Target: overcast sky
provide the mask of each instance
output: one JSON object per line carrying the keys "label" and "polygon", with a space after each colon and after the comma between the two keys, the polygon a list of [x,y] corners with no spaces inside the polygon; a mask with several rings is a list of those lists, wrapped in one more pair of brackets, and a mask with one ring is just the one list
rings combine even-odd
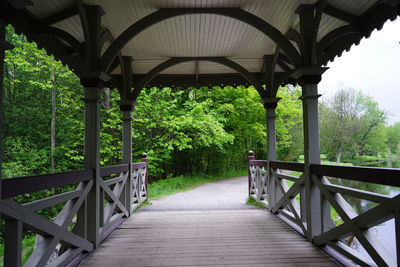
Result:
{"label": "overcast sky", "polygon": [[374,31],[368,39],[363,39],[358,46],[353,45],[349,52],[344,52],[341,57],[336,57],[333,62],[328,63],[329,70],[325,72],[319,85],[319,90],[322,95],[322,100],[332,96],[341,87],[340,84],[362,91],[363,93],[373,97],[388,114],[388,124],[392,124],[395,122],[400,122],[400,18],[393,22],[388,21],[380,31]]}

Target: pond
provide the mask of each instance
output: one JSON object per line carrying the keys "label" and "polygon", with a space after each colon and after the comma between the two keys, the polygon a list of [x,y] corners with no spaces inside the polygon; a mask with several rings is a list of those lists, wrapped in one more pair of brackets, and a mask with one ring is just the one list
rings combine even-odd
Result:
{"label": "pond", "polygon": [[[391,254],[394,259],[396,259],[396,254],[395,227],[394,218],[374,227],[370,230],[377,238],[385,248],[388,253]],[[400,192],[400,188],[388,186],[365,183],[339,179],[333,182],[346,186],[363,190],[382,194],[392,196],[398,195]],[[400,159],[388,159],[383,161],[359,162],[352,162],[353,165],[358,166],[390,168],[400,168]],[[344,196],[358,214],[360,214],[368,210],[377,205],[376,203]],[[350,245],[362,254],[367,255],[367,254],[356,238],[355,241]]]}
{"label": "pond", "polygon": [[352,162],[353,165],[356,166],[375,167],[388,168],[400,168],[400,158],[396,159],[389,159],[378,161],[366,161]]}

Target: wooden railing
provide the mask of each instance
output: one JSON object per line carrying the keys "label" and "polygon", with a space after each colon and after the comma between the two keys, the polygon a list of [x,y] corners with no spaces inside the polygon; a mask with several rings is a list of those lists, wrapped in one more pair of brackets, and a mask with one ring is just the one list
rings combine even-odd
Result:
{"label": "wooden railing", "polygon": [[[332,166],[315,164],[310,165],[310,177],[305,176],[303,163],[256,160],[250,153],[249,160],[249,193],[251,197],[264,205],[273,213],[304,236],[311,236],[314,244],[319,246],[343,263],[365,266],[400,266],[400,193],[392,196],[375,192],[371,190],[363,190],[337,184],[342,181],[352,181],[396,187],[400,187],[400,169],[390,169],[363,167]],[[391,248],[377,235],[374,227],[390,220],[394,220],[392,232],[396,248]],[[307,182],[311,188],[315,187],[311,192],[318,196],[313,198],[320,201],[319,210],[311,210],[312,215],[307,214],[307,207],[310,203],[311,196],[306,194]],[[359,213],[347,200],[352,198],[373,203],[371,208]],[[310,224],[309,220],[311,216],[317,217],[321,232],[316,235],[311,235],[308,228]]]}
{"label": "wooden railing", "polygon": [[[99,190],[93,190],[96,181],[94,169],[59,173],[2,179],[1,212],[2,220],[4,220],[4,266],[21,266],[22,250],[22,241],[24,232],[28,231],[36,235],[35,248],[24,266],[65,266],[66,264],[77,263],[89,252],[95,248],[95,244],[89,241],[88,232],[96,225],[89,225],[87,199],[89,194],[98,193],[99,211],[95,216],[99,218],[93,221],[99,221],[98,234],[102,242],[125,218],[130,216],[135,208],[147,199],[147,161],[145,153],[140,163],[126,164],[102,167],[100,171]],[[23,199],[29,199],[29,195],[42,190],[52,190],[53,195],[34,201],[23,201]],[[42,215],[48,208],[53,208],[53,212],[57,212],[56,216],[50,218]]]}

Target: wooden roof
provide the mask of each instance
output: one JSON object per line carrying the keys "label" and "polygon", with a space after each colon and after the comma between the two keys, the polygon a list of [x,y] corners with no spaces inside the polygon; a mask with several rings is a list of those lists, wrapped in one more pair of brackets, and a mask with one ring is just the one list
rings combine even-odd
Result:
{"label": "wooden roof", "polygon": [[[116,1],[104,0],[83,0],[84,5],[101,7],[105,12],[101,22],[104,33],[107,29],[110,36],[116,38],[132,25],[161,9],[202,9],[206,12],[188,12],[169,17],[145,28],[124,45],[121,51],[122,55],[133,57],[132,66],[133,75],[141,76],[168,59],[176,57],[225,57],[237,63],[252,73],[263,73],[264,55],[274,55],[277,45],[271,38],[251,24],[237,18],[208,12],[207,9],[238,8],[263,20],[287,37],[297,50],[301,50],[296,39],[300,31],[299,15],[295,12],[301,4],[316,5],[323,1],[309,0],[246,0],[120,0]],[[368,36],[373,29],[380,28],[387,19],[394,19],[399,12],[397,0],[361,0],[357,1],[337,0],[327,0],[321,18],[316,39],[321,44],[321,54],[319,63],[322,65],[360,41],[362,37]],[[30,22],[39,25],[60,29],[71,35],[79,42],[85,42],[84,33],[75,0],[34,0],[22,10]],[[175,65],[163,70],[160,74],[187,75],[213,75],[234,73],[231,68],[218,63],[205,60],[192,60]],[[45,48],[51,46],[37,36],[37,27],[28,27],[20,22],[15,22],[16,29],[26,34]],[[286,57],[288,53],[282,52],[282,56],[275,68],[275,72],[286,72],[297,67]],[[114,66],[110,72],[114,74],[121,74],[120,66]],[[101,49],[104,54],[111,42],[107,40]],[[26,0],[8,1],[9,3],[26,2]],[[56,49],[50,47],[50,52],[57,55]],[[63,45],[67,47],[71,45],[63,40]]]}

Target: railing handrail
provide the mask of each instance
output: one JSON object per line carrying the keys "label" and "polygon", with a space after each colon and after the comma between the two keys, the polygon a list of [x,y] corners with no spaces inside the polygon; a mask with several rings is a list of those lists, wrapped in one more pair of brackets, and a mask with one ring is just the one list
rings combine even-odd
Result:
{"label": "railing handrail", "polygon": [[[400,187],[400,169],[390,168],[369,167],[351,166],[330,165],[320,164],[311,164],[311,173],[320,176],[325,176],[370,183],[392,186]],[[270,161],[270,167],[274,169],[279,169],[303,172],[304,170],[304,163],[284,161]],[[251,160],[250,163],[255,166],[267,166],[269,160]]]}
{"label": "railing handrail", "polygon": [[268,161],[266,160],[250,160],[250,164],[256,166],[262,166],[266,167],[268,163]]}
{"label": "railing handrail", "polygon": [[1,198],[5,199],[42,190],[50,189],[56,187],[69,185],[74,184],[92,179],[94,173],[94,169],[86,169],[84,170],[72,171],[55,173],[49,174],[35,175],[2,179],[2,191]]}
{"label": "railing handrail", "polygon": [[132,163],[132,169],[142,168],[146,167],[146,164],[148,163],[144,162],[135,162],[137,163]]}
{"label": "railing handrail", "polygon": [[303,172],[304,170],[304,163],[295,162],[285,161],[270,161],[270,164],[271,168],[276,169],[282,169],[296,171]]}
{"label": "railing handrail", "polygon": [[[5,199],[24,194],[27,194],[56,187],[64,186],[74,184],[92,179],[94,172],[93,168],[74,171],[62,172],[47,174],[23,176],[2,179],[2,191],[1,198]],[[129,164],[120,164],[116,165],[113,165],[101,167],[100,172],[100,176],[103,177],[113,174],[125,172],[129,170]],[[146,167],[146,162],[139,162],[135,163],[132,163],[132,169]]]}
{"label": "railing handrail", "polygon": [[365,167],[347,166],[329,165],[315,164],[311,164],[311,173],[316,175],[332,177],[350,180],[372,183],[377,184],[393,186],[400,187],[400,169],[388,168]]}
{"label": "railing handrail", "polygon": [[120,173],[129,171],[129,164],[117,164],[119,165],[115,165],[105,166],[100,168],[100,176],[103,177],[108,176],[112,174]]}

